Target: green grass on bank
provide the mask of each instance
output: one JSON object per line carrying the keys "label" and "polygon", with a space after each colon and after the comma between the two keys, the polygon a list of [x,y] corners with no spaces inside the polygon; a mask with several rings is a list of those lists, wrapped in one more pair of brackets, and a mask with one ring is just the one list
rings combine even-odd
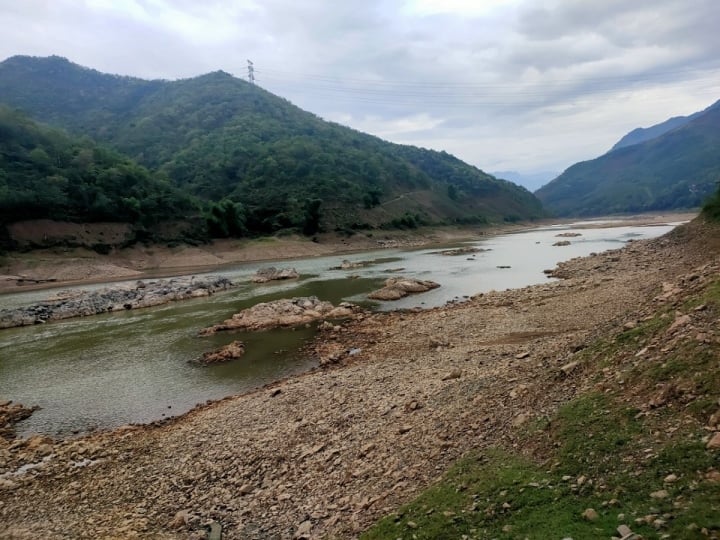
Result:
{"label": "green grass on bank", "polygon": [[[360,538],[364,540],[397,539],[608,539],[619,536],[617,529],[622,523],[644,538],[720,538],[720,451],[705,448],[708,432],[704,427],[710,415],[720,409],[720,344],[696,339],[692,330],[669,344],[668,329],[675,311],[666,309],[632,329],[596,343],[577,355],[597,388],[565,404],[553,417],[535,423],[518,437],[522,454],[497,448],[479,452],[456,463],[443,479],[398,511],[380,520]],[[716,324],[720,313],[720,280],[681,305],[679,309],[709,324]],[[666,401],[654,408],[648,407],[648,402],[665,391]],[[648,344],[660,353],[647,357],[635,355]],[[621,377],[601,383],[608,372],[619,373]],[[598,516],[589,519],[582,514],[592,507]]]}

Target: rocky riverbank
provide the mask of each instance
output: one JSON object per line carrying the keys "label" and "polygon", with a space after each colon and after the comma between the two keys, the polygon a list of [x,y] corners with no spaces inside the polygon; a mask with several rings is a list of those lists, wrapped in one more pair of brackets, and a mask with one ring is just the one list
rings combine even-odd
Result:
{"label": "rocky riverbank", "polygon": [[44,323],[49,321],[94,315],[110,312],[127,310],[160,305],[179,300],[209,296],[219,291],[226,290],[234,286],[230,280],[221,276],[193,276],[145,282],[140,280],[131,286],[110,287],[97,291],[70,291],[66,294],[60,294],[44,302],[20,308],[0,310],[0,329]]}
{"label": "rocky riverbank", "polygon": [[[323,369],[250,393],[216,402],[161,425],[125,428],[67,441],[49,441],[41,437],[0,447],[0,528],[8,538],[207,538],[205,525],[222,528],[224,539],[354,538],[378,518],[408,501],[464,453],[491,445],[514,445],[516,429],[547,417],[561,405],[596,382],[604,373],[578,362],[575,355],[598,337],[615,335],[629,324],[644,319],[658,304],[682,311],[684,294],[719,277],[720,234],[717,227],[696,223],[661,239],[632,243],[623,249],[565,263],[561,266],[562,280],[516,290],[479,295],[462,304],[418,312],[378,313],[325,328],[309,354],[338,359]],[[701,322],[701,311],[652,350],[673,346],[672,339]],[[719,340],[717,325],[702,323],[703,339]],[[607,384],[623,384],[611,370]]]}

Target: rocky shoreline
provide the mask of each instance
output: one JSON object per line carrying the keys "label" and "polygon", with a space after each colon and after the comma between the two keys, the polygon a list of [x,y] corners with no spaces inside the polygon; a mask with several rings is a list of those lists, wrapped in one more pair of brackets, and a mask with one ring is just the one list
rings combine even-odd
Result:
{"label": "rocky shoreline", "polygon": [[[255,391],[207,405],[161,425],[128,427],[61,442],[39,438],[0,444],[0,528],[8,538],[114,538],[207,539],[207,527],[222,528],[222,539],[355,538],[379,517],[392,511],[434,480],[462,454],[492,445],[513,445],[515,429],[546,417],[595,381],[574,356],[596,338],[619,332],[629,323],[643,319],[654,305],[682,305],[683,292],[719,275],[720,242],[717,228],[696,223],[657,240],[634,242],[622,249],[564,263],[555,272],[562,280],[526,288],[479,295],[461,304],[415,312],[377,313],[338,324],[323,324],[321,334],[308,353],[321,358],[335,358],[323,368]],[[708,327],[706,339],[718,339],[717,328]]]}
{"label": "rocky shoreline", "polygon": [[39,324],[51,321],[161,305],[174,301],[209,296],[217,292],[232,288],[234,284],[227,278],[220,276],[193,276],[145,282],[139,281],[132,286],[107,288],[97,291],[69,291],[46,301],[29,306],[12,309],[0,309],[0,329]]}

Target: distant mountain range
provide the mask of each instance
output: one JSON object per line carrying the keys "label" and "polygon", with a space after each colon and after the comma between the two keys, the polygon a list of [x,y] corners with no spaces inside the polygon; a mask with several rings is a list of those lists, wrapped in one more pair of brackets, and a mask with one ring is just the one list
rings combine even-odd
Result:
{"label": "distant mountain range", "polygon": [[665,121],[647,128],[636,128],[621,138],[610,150],[616,150],[623,147],[630,146],[661,136],[665,133],[682,126],[701,115],[707,111],[700,111],[688,116],[683,116],[673,117]]}
{"label": "distant mountain range", "polygon": [[[15,56],[0,63],[0,102],[42,123],[64,129],[75,142],[85,137],[91,147],[95,141],[137,163],[139,168],[174,190],[172,196],[191,197],[213,235],[265,234],[284,229],[296,229],[311,234],[319,230],[350,230],[384,227],[412,227],[426,223],[476,223],[525,220],[544,216],[540,201],[526,189],[494,177],[446,153],[399,145],[323,120],[254,85],[220,71],[180,81],[147,80],[100,73],[58,57],[43,58]],[[34,166],[30,159],[25,172],[25,187],[12,183],[10,190],[36,191],[50,173]],[[113,218],[127,219],[118,208],[117,216],[93,212],[94,201],[89,201],[86,213],[76,206],[67,216],[77,221]],[[4,194],[0,176],[0,204],[11,205],[20,198]],[[62,196],[69,196],[74,180],[69,178]],[[23,215],[22,207],[4,216]],[[97,198],[105,196],[99,183]],[[36,204],[33,215],[44,213]]]}
{"label": "distant mountain range", "polygon": [[535,191],[559,175],[557,172],[544,171],[532,173],[520,173],[516,171],[494,171],[489,173],[496,177],[507,180],[524,187],[529,190],[534,192]]}
{"label": "distant mountain range", "polygon": [[591,216],[616,213],[631,213],[700,207],[715,190],[720,180],[720,101],[702,111],[686,117],[677,117],[646,129],[637,129],[626,135],[606,154],[595,159],[575,164],[535,193],[547,208],[559,216]]}

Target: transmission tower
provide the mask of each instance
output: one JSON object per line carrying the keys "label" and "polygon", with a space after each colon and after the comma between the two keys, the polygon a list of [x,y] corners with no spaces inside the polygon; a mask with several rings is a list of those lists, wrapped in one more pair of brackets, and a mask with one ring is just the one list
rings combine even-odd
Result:
{"label": "transmission tower", "polygon": [[247,66],[248,72],[248,80],[251,84],[255,84],[254,67],[254,65],[252,61],[248,59],[247,61],[248,67]]}

